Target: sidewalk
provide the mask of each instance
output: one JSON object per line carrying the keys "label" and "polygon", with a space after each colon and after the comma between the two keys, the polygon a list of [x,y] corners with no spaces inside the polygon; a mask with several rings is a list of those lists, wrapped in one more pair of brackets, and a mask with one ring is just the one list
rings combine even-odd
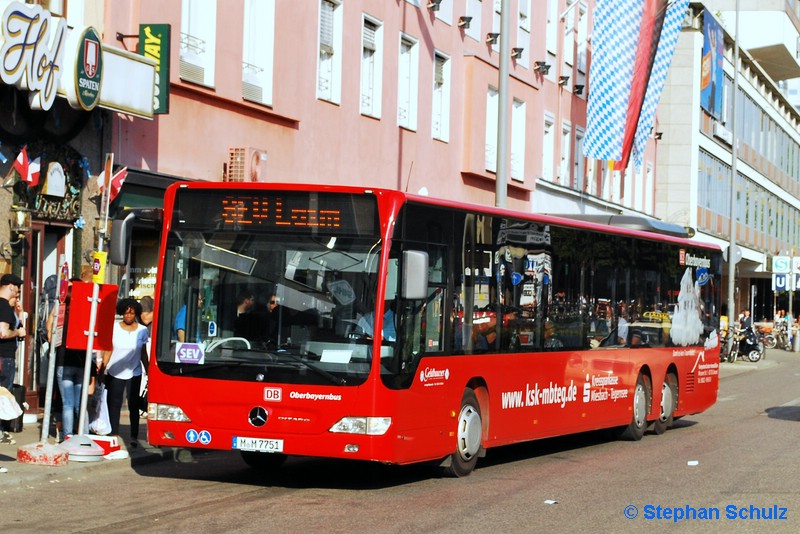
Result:
{"label": "sidewalk", "polygon": [[[41,416],[36,423],[24,425],[22,432],[10,434],[16,440],[15,444],[0,444],[0,466],[8,469],[7,473],[0,473],[0,491],[11,486],[17,487],[24,482],[36,482],[74,477],[85,476],[95,469],[129,469],[136,466],[164,460],[185,460],[182,453],[179,458],[179,452],[185,453],[189,451],[171,448],[159,448],[151,446],[146,442],[146,419],[140,419],[140,438],[138,447],[131,447],[127,425],[121,425],[120,448],[129,452],[129,458],[112,460],[102,459],[98,461],[70,461],[64,466],[52,466],[17,462],[17,450],[22,446],[39,443],[41,438]],[[121,417],[121,421],[128,421],[128,416],[126,411]],[[47,443],[55,445],[55,439],[51,436]]]}

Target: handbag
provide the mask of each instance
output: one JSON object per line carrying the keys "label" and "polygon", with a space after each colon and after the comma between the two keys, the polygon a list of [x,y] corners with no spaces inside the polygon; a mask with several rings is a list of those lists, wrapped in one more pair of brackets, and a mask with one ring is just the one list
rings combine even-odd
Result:
{"label": "handbag", "polygon": [[89,427],[91,432],[98,435],[107,435],[111,433],[111,428],[107,400],[107,391],[104,384],[101,383],[96,386],[94,397],[95,407]]}
{"label": "handbag", "polygon": [[0,419],[9,421],[16,419],[21,416],[23,412],[12,393],[7,388],[0,386]]}

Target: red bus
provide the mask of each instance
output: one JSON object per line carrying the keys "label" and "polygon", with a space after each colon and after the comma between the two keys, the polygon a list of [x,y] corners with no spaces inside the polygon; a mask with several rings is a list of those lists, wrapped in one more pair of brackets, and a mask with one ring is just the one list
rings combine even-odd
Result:
{"label": "red bus", "polygon": [[251,466],[275,467],[289,455],[358,459],[394,464],[438,461],[447,475],[467,476],[488,448],[595,429],[616,428],[621,436],[638,441],[649,427],[660,435],[676,418],[704,411],[715,403],[718,389],[721,250],[693,241],[684,227],[626,216],[576,219],[516,212],[370,188],[285,184],[180,183],[167,189],[163,210],[134,210],[114,223],[109,254],[113,263],[126,264],[129,233],[136,218],[163,219],[149,377],[148,440],[152,445],[240,451]]}

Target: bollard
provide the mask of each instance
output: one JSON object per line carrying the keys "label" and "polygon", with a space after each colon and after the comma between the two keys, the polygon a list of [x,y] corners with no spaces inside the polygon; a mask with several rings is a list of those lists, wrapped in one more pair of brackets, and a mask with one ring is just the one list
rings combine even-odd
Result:
{"label": "bollard", "polygon": [[795,352],[800,352],[800,335],[798,335],[798,329],[793,327],[792,332],[792,351]]}

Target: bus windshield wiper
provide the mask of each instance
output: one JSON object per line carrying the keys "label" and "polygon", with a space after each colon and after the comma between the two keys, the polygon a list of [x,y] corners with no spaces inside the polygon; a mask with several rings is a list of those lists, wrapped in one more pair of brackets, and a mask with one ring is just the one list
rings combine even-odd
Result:
{"label": "bus windshield wiper", "polygon": [[330,381],[332,383],[338,385],[347,385],[346,380],[318,367],[309,361],[305,360],[294,354],[293,354],[285,349],[278,349],[275,354],[281,355],[285,355],[289,357],[293,360],[302,364],[316,373]]}
{"label": "bus windshield wiper", "polygon": [[184,375],[192,375],[207,371],[220,369],[234,367],[238,367],[248,362],[241,361],[229,361],[227,362],[198,365],[182,365],[178,368],[180,369],[179,374]]}

